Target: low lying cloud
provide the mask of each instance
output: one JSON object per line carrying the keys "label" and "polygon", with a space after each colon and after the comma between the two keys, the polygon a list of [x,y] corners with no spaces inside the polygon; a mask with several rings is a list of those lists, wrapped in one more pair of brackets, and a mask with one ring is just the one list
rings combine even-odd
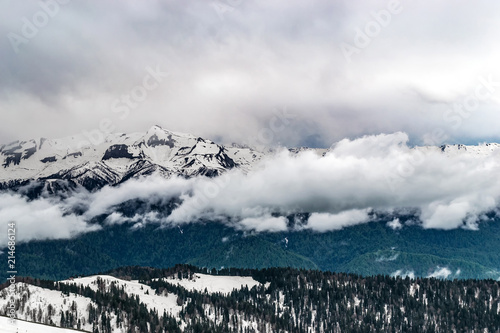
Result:
{"label": "low lying cloud", "polygon": [[[289,214],[303,212],[312,213],[306,228],[321,231],[335,230],[348,226],[370,221],[369,211],[392,211],[399,208],[418,208],[423,228],[452,229],[462,227],[476,230],[485,213],[496,209],[500,195],[500,184],[497,175],[500,170],[500,150],[488,145],[472,147],[470,152],[464,148],[452,147],[444,151],[437,147],[424,147],[412,148],[407,145],[408,137],[404,132],[387,135],[368,136],[354,140],[341,140],[323,157],[310,150],[297,155],[284,151],[265,161],[255,170],[246,175],[238,171],[227,174],[224,181],[205,179],[198,180],[188,195],[184,195],[182,204],[168,217],[168,221],[174,223],[186,223],[201,217],[212,218],[227,216],[246,218],[262,216],[271,213]],[[388,225],[394,229],[401,227],[401,222],[397,218]]]}
{"label": "low lying cloud", "polygon": [[428,275],[427,278],[436,278],[445,279],[452,274],[451,270],[450,270],[446,267],[441,267],[443,268],[437,267],[435,271]]}
{"label": "low lying cloud", "polygon": [[[16,242],[25,242],[35,239],[39,240],[50,239],[59,239],[72,238],[82,233],[99,230],[101,226],[88,224],[83,217],[68,212],[64,204],[55,202],[54,200],[44,199],[29,201],[19,195],[4,193],[0,195],[0,220],[6,224],[14,221],[16,225]],[[0,237],[0,247],[7,246],[7,237]]]}
{"label": "low lying cloud", "polygon": [[267,215],[266,216],[251,218],[246,218],[242,220],[235,224],[239,229],[254,230],[258,232],[266,231],[270,232],[287,231],[287,219],[284,217],[274,217]]}
{"label": "low lying cloud", "polygon": [[410,271],[398,270],[392,273],[391,272],[391,277],[400,277],[404,278],[409,277],[410,279],[414,279],[415,278],[415,274],[414,271]]}
{"label": "low lying cloud", "polygon": [[159,201],[167,201],[182,194],[195,186],[197,179],[187,179],[174,177],[169,179],[154,177],[150,177],[126,182],[122,185],[117,187],[105,187],[95,193],[91,193],[83,191],[68,200],[68,204],[72,206],[80,206],[86,208],[85,217],[90,218],[103,214],[109,213],[111,208],[130,200]]}
{"label": "low lying cloud", "polygon": [[342,228],[368,222],[370,220],[369,211],[368,209],[363,209],[361,210],[355,209],[353,210],[343,211],[339,213],[335,214],[323,213],[314,213],[311,215],[305,228],[323,232],[342,229]]}
{"label": "low lying cloud", "polygon": [[[5,221],[16,220],[20,227],[20,240],[64,238],[99,228],[88,223],[96,216],[108,215],[104,224],[134,223],[140,226],[149,223],[179,225],[200,221],[219,221],[240,230],[268,231],[274,232],[287,230],[290,226],[285,216],[298,213],[309,213],[309,218],[294,225],[297,230],[307,229],[320,232],[337,230],[376,219],[384,212],[391,216],[387,226],[393,229],[403,228],[404,224],[397,216],[397,210],[410,208],[417,212],[422,227],[448,230],[457,228],[478,229],[480,221],[486,219],[486,213],[497,210],[500,194],[500,181],[497,176],[500,170],[500,151],[495,144],[472,147],[448,147],[443,151],[438,147],[409,147],[406,133],[395,133],[368,136],[353,140],[343,140],[334,145],[324,156],[312,151],[293,154],[285,150],[264,160],[247,174],[239,170],[233,170],[217,178],[199,177],[188,179],[174,177],[169,179],[154,176],[130,180],[120,186],[106,187],[95,193],[82,191],[66,199],[42,198],[30,202],[15,194],[2,194],[0,202],[0,220]],[[177,199],[177,203],[170,214],[153,208],[126,216],[117,211],[117,205],[136,199],[145,202],[165,204]],[[72,213],[77,206],[83,214]]]}
{"label": "low lying cloud", "polygon": [[399,257],[399,253],[396,253],[391,256],[382,256],[375,259],[376,262],[383,262],[394,261]]}
{"label": "low lying cloud", "polygon": [[393,220],[387,223],[387,226],[393,229],[393,230],[397,230],[402,229],[403,226],[399,218],[394,218]]}

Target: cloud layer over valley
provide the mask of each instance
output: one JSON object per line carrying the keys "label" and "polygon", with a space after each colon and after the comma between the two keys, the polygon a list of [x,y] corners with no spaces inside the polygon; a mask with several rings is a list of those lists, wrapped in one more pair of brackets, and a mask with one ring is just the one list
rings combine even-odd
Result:
{"label": "cloud layer over valley", "polygon": [[[200,221],[219,221],[240,230],[263,232],[286,231],[289,227],[286,216],[297,213],[310,213],[309,221],[295,224],[294,229],[308,229],[320,232],[330,231],[372,221],[382,214],[388,214],[389,227],[396,229],[404,227],[404,221],[396,220],[399,211],[416,210],[423,228],[450,229],[459,228],[478,229],[480,221],[488,219],[485,214],[496,211],[500,194],[500,184],[497,176],[500,170],[500,149],[495,145],[483,145],[475,147],[449,147],[443,151],[438,147],[409,147],[407,134],[399,132],[339,141],[323,157],[314,151],[306,151],[296,154],[284,150],[265,160],[247,174],[235,169],[217,178],[198,177],[189,179],[152,177],[130,180],[119,186],[104,188],[94,193],[81,190],[66,199],[44,196],[31,201],[20,195],[9,192],[0,193],[0,221],[17,221],[20,242],[36,239],[70,238],[80,233],[96,230],[101,226],[91,223],[95,217],[106,216],[104,224],[128,223],[139,227],[146,222],[167,225],[178,225]],[[128,215],[120,212],[119,205],[137,199],[151,207]],[[169,204],[174,209],[170,215],[153,207],[164,207]]]}

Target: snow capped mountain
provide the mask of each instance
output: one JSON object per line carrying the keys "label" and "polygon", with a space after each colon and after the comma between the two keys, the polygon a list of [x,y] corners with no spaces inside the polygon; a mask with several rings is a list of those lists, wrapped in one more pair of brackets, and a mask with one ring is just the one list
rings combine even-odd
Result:
{"label": "snow capped mountain", "polygon": [[492,153],[496,150],[500,148],[500,144],[496,143],[487,143],[479,145],[465,145],[461,144],[451,145],[444,145],[440,146],[441,151],[445,153],[445,154],[449,156],[458,154],[479,155],[488,155]]}
{"label": "snow capped mountain", "polygon": [[[159,175],[166,178],[176,175],[183,177],[203,176],[212,177],[218,176],[231,169],[238,168],[248,173],[264,156],[275,154],[276,150],[259,151],[250,147],[236,144],[223,146],[206,139],[188,134],[172,132],[158,126],[154,126],[145,133],[119,134],[110,134],[102,140],[91,143],[85,135],[77,135],[60,139],[43,139],[24,141],[16,141],[8,144],[0,145],[0,189],[15,188],[23,185],[34,184],[45,189],[50,193],[64,192],[77,186],[82,186],[90,190],[98,189],[106,185],[115,185],[132,178],[151,175]],[[440,152],[448,156],[464,155],[473,157],[490,155],[499,150],[500,144],[493,143],[474,146],[457,145],[427,146],[411,148],[425,152]],[[296,155],[310,150],[324,157],[331,149],[289,148],[290,153]]]}
{"label": "snow capped mountain", "polygon": [[82,135],[53,140],[45,139],[13,142],[5,145],[0,145],[0,189],[21,185],[25,185],[34,180],[42,181],[50,193],[68,185],[60,180],[67,180],[91,190],[110,184],[117,184],[128,179],[145,175],[158,174],[165,177],[176,175],[188,177],[202,175],[213,177],[238,166],[246,171],[257,161],[261,159],[262,154],[250,148],[232,147],[225,147],[208,140],[191,135],[167,131],[158,126],[154,126],[145,133],[121,134],[110,134],[103,141],[93,145]]}

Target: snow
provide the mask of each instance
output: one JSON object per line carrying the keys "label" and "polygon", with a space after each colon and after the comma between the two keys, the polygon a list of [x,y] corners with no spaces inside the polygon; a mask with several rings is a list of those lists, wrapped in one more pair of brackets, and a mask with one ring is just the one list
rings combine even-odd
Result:
{"label": "snow", "polygon": [[[215,157],[222,155],[222,160],[232,159],[243,172],[250,172],[266,156],[271,156],[276,152],[272,150],[259,151],[246,146],[233,145],[223,146],[190,134],[179,133],[166,130],[158,126],[154,126],[145,133],[117,134],[105,134],[98,132],[88,132],[60,139],[42,139],[14,142],[7,145],[0,145],[0,162],[3,166],[9,159],[13,160],[5,167],[0,167],[0,182],[19,181],[47,178],[71,177],[75,179],[84,178],[104,179],[111,184],[116,184],[129,175],[139,176],[142,169],[146,170],[155,165],[165,177],[175,174],[186,176],[197,176],[202,169],[216,171],[220,174],[227,170],[227,166]],[[487,156],[500,153],[500,144],[492,143],[474,146],[456,145],[415,147],[414,149],[422,153],[443,154],[450,157],[458,155],[473,158],[479,156]],[[102,160],[107,150],[113,145],[126,145],[126,152],[132,157],[111,158]],[[294,148],[288,150],[292,154],[297,154],[311,150],[321,156],[325,155],[330,149]],[[138,161],[146,161],[146,165],[138,165]]]}
{"label": "snow", "polygon": [[62,329],[57,327],[44,325],[20,320],[16,320],[13,324],[10,322],[10,318],[4,317],[0,317],[0,333],[71,333],[80,332],[75,330],[67,329]]}
{"label": "snow", "polygon": [[260,283],[251,277],[229,276],[216,276],[196,273],[192,280],[186,279],[179,280],[177,277],[171,277],[163,280],[172,284],[177,284],[189,290],[193,290],[203,292],[206,290],[210,293],[216,293],[229,294],[234,288],[238,290],[246,286],[250,289],[255,286],[261,285]]}
{"label": "snow", "polygon": [[[90,299],[82,296],[71,293],[65,296],[61,291],[50,290],[22,283],[16,283],[16,290],[14,294],[17,299],[27,296],[29,290],[30,297],[27,301],[23,311],[19,310],[15,313],[18,319],[33,321],[37,321],[37,318],[33,318],[33,309],[37,312],[42,311],[40,318],[44,319],[48,312],[49,303],[53,307],[54,313],[51,318],[54,324],[59,325],[61,316],[59,313],[67,311],[71,312],[71,307],[74,301],[78,314],[76,317],[83,323],[87,317],[87,308],[89,304],[96,306]],[[3,290],[0,294],[0,307],[4,313],[8,303],[7,291]],[[88,324],[83,324],[81,329],[91,330],[92,326]]]}
{"label": "snow", "polygon": [[129,295],[135,295],[139,296],[141,302],[145,304],[148,309],[152,310],[156,309],[161,316],[164,311],[173,315],[177,315],[183,307],[177,305],[176,301],[178,297],[172,294],[164,295],[156,295],[154,290],[149,286],[142,284],[137,281],[127,281],[106,275],[95,275],[97,276],[92,276],[74,279],[73,281],[68,280],[60,281],[66,283],[75,283],[79,285],[87,286],[94,290],[98,290],[98,279],[102,280],[108,287],[113,281],[120,289],[123,285],[125,292]]}
{"label": "snow", "polygon": [[[31,321],[44,321],[48,312],[49,305],[53,306],[54,312],[51,317],[52,323],[59,325],[61,318],[61,312],[72,312],[72,304],[76,304],[75,316],[76,320],[80,319],[83,330],[91,331],[93,326],[84,320],[88,317],[88,305],[92,304],[95,308],[96,304],[91,299],[71,293],[66,295],[59,291],[46,289],[23,283],[17,283],[15,292],[16,298],[28,298],[23,310],[19,309],[16,314],[19,319]],[[86,286],[96,291],[100,288],[109,289],[112,283],[121,288],[130,296],[138,296],[140,300],[150,310],[156,310],[160,316],[165,312],[177,317],[183,306],[177,305],[177,296],[173,294],[156,295],[154,290],[150,287],[137,281],[128,281],[107,275],[96,275],[92,276],[60,281],[64,283]],[[221,292],[225,294],[229,293],[234,289],[239,289],[246,285],[250,288],[260,284],[250,277],[215,276],[202,274],[195,274],[193,280],[172,278],[164,279],[170,283],[178,284],[190,290],[196,290],[202,292],[206,289],[211,293]],[[0,294],[0,308],[4,314],[8,304],[8,293],[4,289]],[[46,332],[41,329],[37,325],[29,328],[31,332]],[[116,315],[110,314],[111,323],[116,323]],[[114,327],[117,332],[121,330]]]}
{"label": "snow", "polygon": [[[15,315],[20,319],[34,322],[38,321],[37,316],[33,319],[32,310],[43,312],[40,316],[42,322],[48,312],[49,303],[55,310],[51,318],[54,324],[59,325],[61,317],[61,311],[71,311],[72,304],[75,303],[77,311],[76,320],[80,319],[83,331],[92,331],[92,325],[85,321],[88,316],[88,305],[91,304],[96,308],[96,304],[88,298],[71,293],[66,295],[59,291],[45,289],[38,287],[22,283],[16,283],[16,298],[20,298],[27,295],[29,290],[30,296],[23,311],[19,310]],[[126,293],[130,296],[135,295],[139,296],[141,302],[150,310],[156,310],[160,316],[165,312],[177,317],[183,306],[177,306],[177,296],[173,294],[156,295],[154,290],[148,286],[135,281],[125,281],[111,276],[103,275],[97,275],[95,276],[85,277],[72,280],[65,280],[60,282],[69,283],[73,283],[84,286],[88,286],[94,290],[98,290],[98,281],[103,281],[102,286],[107,288],[114,282],[118,288],[123,287]],[[0,294],[0,308],[4,314],[8,303],[7,291],[3,290]],[[110,318],[112,323],[116,323],[116,315],[111,313]],[[37,330],[35,326],[30,332],[46,332]],[[114,327],[114,332],[121,332],[121,329]]]}
{"label": "snow", "polygon": [[[129,173],[134,171],[139,160],[143,160],[166,169],[171,173],[188,176],[197,175],[198,171],[203,168],[223,172],[227,168],[214,156],[222,152],[246,169],[259,161],[262,155],[249,148],[233,148],[227,149],[209,140],[205,140],[192,135],[173,132],[154,126],[145,133],[119,134],[109,134],[104,137],[95,133],[86,133],[59,139],[40,139],[13,143],[8,145],[0,146],[0,161],[2,165],[15,154],[22,154],[18,164],[11,162],[8,166],[0,168],[0,182],[37,179],[53,176],[57,174],[77,177],[84,175],[91,178],[93,173],[106,179],[111,183],[117,183]],[[128,153],[133,158],[112,158],[102,160],[106,152],[112,145],[125,145]],[[28,156],[28,150],[36,148],[32,155]]]}

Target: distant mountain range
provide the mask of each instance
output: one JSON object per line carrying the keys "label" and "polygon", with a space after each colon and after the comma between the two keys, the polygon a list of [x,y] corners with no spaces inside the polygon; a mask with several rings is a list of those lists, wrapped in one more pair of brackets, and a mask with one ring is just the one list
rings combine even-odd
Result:
{"label": "distant mountain range", "polygon": [[40,181],[50,190],[56,188],[60,180],[67,180],[74,184],[82,185],[89,190],[94,190],[107,185],[119,184],[131,178],[150,175],[160,175],[164,177],[175,175],[189,177],[203,175],[210,177],[217,176],[226,171],[236,167],[246,169],[262,158],[263,154],[252,149],[234,146],[226,147],[193,135],[171,132],[155,126],[145,133],[121,134],[111,134],[98,144],[91,144],[83,134],[60,139],[43,139],[24,141],[17,141],[4,145],[0,145],[0,188],[5,189],[27,184],[32,181]]}
{"label": "distant mountain range", "polygon": [[[233,168],[238,168],[246,171],[251,170],[264,156],[273,154],[272,150],[263,151],[258,149],[236,144],[224,146],[194,135],[171,132],[158,126],[154,126],[145,133],[119,134],[110,134],[101,141],[92,143],[82,134],[59,139],[34,139],[27,141],[15,141],[8,144],[0,144],[0,189],[16,188],[36,181],[42,184],[49,193],[72,186],[80,185],[92,191],[107,185],[114,185],[122,183],[129,179],[152,175],[159,175],[167,178],[173,175],[188,177],[203,175],[210,177],[216,177]],[[448,155],[458,154],[481,155],[490,154],[500,147],[500,144],[493,143],[476,146],[454,145],[414,147],[421,151],[439,150]],[[297,153],[311,149],[321,155],[325,154],[329,149],[289,148],[290,152]]]}

